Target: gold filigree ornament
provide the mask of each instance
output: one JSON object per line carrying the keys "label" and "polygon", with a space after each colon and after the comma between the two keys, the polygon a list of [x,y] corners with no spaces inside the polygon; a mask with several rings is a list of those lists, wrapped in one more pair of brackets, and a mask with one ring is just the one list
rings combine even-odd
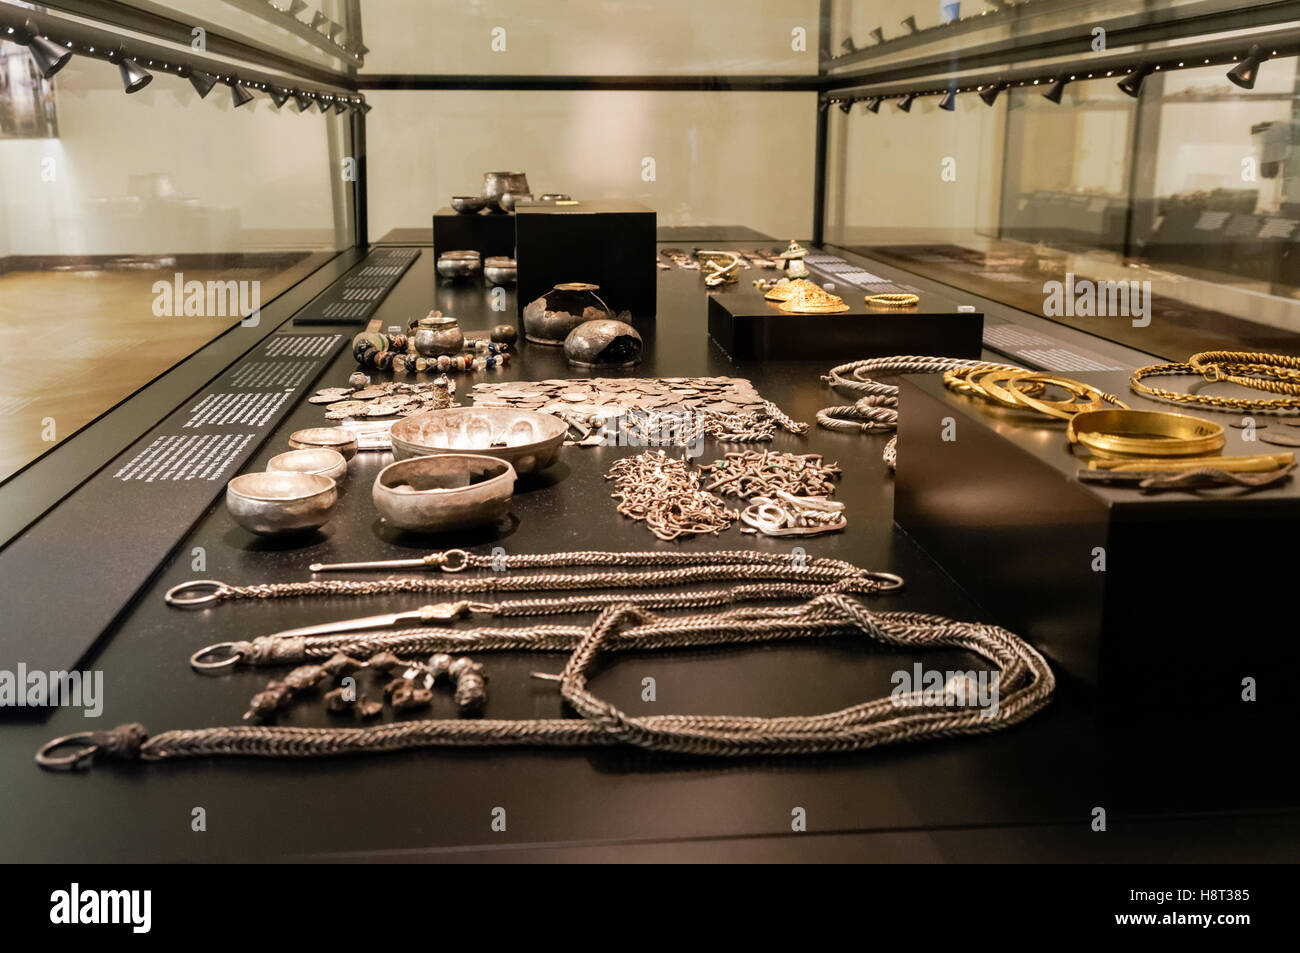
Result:
{"label": "gold filigree ornament", "polygon": [[797,283],[787,278],[782,278],[777,281],[769,285],[765,290],[764,296],[766,300],[777,302],[782,302],[788,300],[795,292]]}
{"label": "gold filigree ornament", "polygon": [[778,305],[779,310],[789,313],[802,314],[829,314],[846,312],[850,309],[843,299],[828,292],[810,281],[800,280],[791,283],[796,286],[794,293],[789,298]]}

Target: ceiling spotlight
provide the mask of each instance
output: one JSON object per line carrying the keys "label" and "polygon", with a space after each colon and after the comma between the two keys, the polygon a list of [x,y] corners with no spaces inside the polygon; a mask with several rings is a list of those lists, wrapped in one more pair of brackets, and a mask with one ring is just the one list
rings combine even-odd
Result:
{"label": "ceiling spotlight", "polygon": [[918,32],[915,16],[914,15],[910,15],[901,21],[901,25],[904,26],[909,34],[913,34]]}
{"label": "ceiling spotlight", "polygon": [[237,108],[250,102],[254,99],[253,94],[236,81],[231,83],[232,97],[233,106]]}
{"label": "ceiling spotlight", "polygon": [[335,114],[341,114],[348,108],[347,104],[343,99],[339,99],[335,103],[334,108]]}
{"label": "ceiling spotlight", "polygon": [[364,114],[368,114],[373,107],[367,102],[363,100],[361,103],[360,107],[363,113]]}
{"label": "ceiling spotlight", "polygon": [[295,91],[292,96],[300,113],[308,112],[312,104],[311,98],[305,93]]}
{"label": "ceiling spotlight", "polygon": [[311,29],[319,31],[319,28],[330,21],[328,19],[321,11],[317,10],[314,14],[310,24]]}
{"label": "ceiling spotlight", "polygon": [[72,50],[55,43],[39,33],[39,27],[29,18],[20,30],[15,31],[11,38],[14,42],[27,47],[43,78],[50,79],[69,62],[73,54]]}
{"label": "ceiling spotlight", "polygon": [[1009,84],[1003,80],[998,80],[993,83],[986,86],[977,93],[986,105],[992,106],[1000,92],[1008,87]]}
{"label": "ceiling spotlight", "polygon": [[900,110],[904,112],[909,112],[916,97],[916,93],[909,93],[900,99],[897,105]]}
{"label": "ceiling spotlight", "polygon": [[1227,73],[1227,78],[1236,85],[1245,89],[1253,89],[1261,63],[1269,57],[1260,45],[1256,44],[1251,46],[1247,56]]}
{"label": "ceiling spotlight", "polygon": [[1129,96],[1135,98],[1139,97],[1143,81],[1153,70],[1153,66],[1149,64],[1141,64],[1118,83],[1119,88]]}
{"label": "ceiling spotlight", "polygon": [[851,36],[846,36],[841,45],[841,49],[847,54],[855,53],[858,49]]}
{"label": "ceiling spotlight", "polygon": [[303,0],[291,0],[290,6],[287,12],[290,15],[297,18],[298,14],[307,9],[307,3]]}
{"label": "ceiling spotlight", "polygon": [[1049,89],[1043,93],[1044,98],[1056,104],[1061,104],[1064,89],[1068,80],[1064,73],[1054,79]]}
{"label": "ceiling spotlight", "polygon": [[853,100],[841,100],[837,102],[839,108],[843,113],[847,114],[851,111],[853,104]]}
{"label": "ceiling spotlight", "polygon": [[268,91],[269,95],[277,109],[281,108],[286,103],[290,96],[289,92],[272,86]]}
{"label": "ceiling spotlight", "polygon": [[206,97],[217,81],[217,76],[191,68],[187,71],[186,76],[201,99]]}
{"label": "ceiling spotlight", "polygon": [[874,97],[868,100],[867,100],[864,106],[865,111],[872,113],[878,113],[882,102],[881,97]]}
{"label": "ceiling spotlight", "polygon": [[950,112],[955,110],[955,105],[956,89],[955,85],[950,85],[948,89],[939,103],[939,108]]}
{"label": "ceiling spotlight", "polygon": [[334,40],[341,34],[344,32],[344,26],[335,22],[331,22],[326,32],[329,39]]}
{"label": "ceiling spotlight", "polygon": [[883,28],[877,27],[870,32],[870,36],[879,44],[884,42]]}
{"label": "ceiling spotlight", "polygon": [[149,72],[119,50],[114,58],[118,60],[119,70],[125,92],[131,94],[139,91],[148,85],[154,77]]}

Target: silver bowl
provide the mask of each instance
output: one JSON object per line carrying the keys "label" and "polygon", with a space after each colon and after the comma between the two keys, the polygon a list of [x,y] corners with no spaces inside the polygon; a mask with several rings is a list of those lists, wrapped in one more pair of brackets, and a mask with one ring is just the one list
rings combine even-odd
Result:
{"label": "silver bowl", "polygon": [[599,289],[599,285],[577,282],[556,284],[553,289],[525,306],[522,313],[524,334],[527,342],[560,347],[574,328],[586,321],[615,318],[615,314],[596,293]]}
{"label": "silver bowl", "polygon": [[514,211],[518,203],[530,203],[534,201],[534,197],[531,193],[525,192],[520,193],[508,191],[502,195],[499,201],[501,205],[506,211],[510,212]]}
{"label": "silver bowl", "polygon": [[502,212],[506,210],[503,206],[501,200],[506,193],[524,194],[530,191],[525,173],[519,172],[486,172],[484,175],[482,193],[486,200],[489,211]]}
{"label": "silver bowl", "polygon": [[334,450],[341,454],[345,460],[351,460],[358,451],[358,442],[355,434],[345,428],[330,428],[323,427],[299,430],[291,434],[288,441],[289,446],[294,449],[311,449],[322,448]]}
{"label": "silver bowl", "polygon": [[475,214],[483,210],[487,204],[487,199],[482,196],[453,196],[450,201],[451,207],[457,212],[461,214]]}
{"label": "silver bowl", "polygon": [[517,279],[517,264],[515,259],[503,256],[491,256],[484,261],[484,275],[489,282],[495,285],[513,285]]}
{"label": "silver bowl", "polygon": [[512,465],[494,457],[469,454],[441,454],[399,460],[383,468],[375,480],[372,497],[377,509],[387,521],[402,529],[423,532],[448,532],[495,522],[509,511],[516,475]]}
{"label": "silver bowl", "polygon": [[628,368],[640,363],[644,347],[642,336],[628,322],[612,319],[598,319],[581,323],[569,333],[564,342],[564,352],[567,360],[571,365],[584,367]]}
{"label": "silver bowl", "polygon": [[477,251],[449,251],[442,254],[436,262],[436,269],[441,276],[448,279],[456,279],[472,277],[480,272],[482,267],[481,258]]}
{"label": "silver bowl", "polygon": [[227,485],[226,498],[227,507],[235,521],[251,532],[261,535],[271,535],[315,529],[327,522],[338,499],[337,487],[334,480],[318,474],[291,472],[264,472],[243,474],[232,479]]}
{"label": "silver bowl", "polygon": [[544,202],[567,201],[571,201],[571,196],[566,193],[545,193],[541,196],[540,200]]}
{"label": "silver bowl", "polygon": [[506,407],[494,408],[463,407],[431,411],[410,416],[395,423],[390,432],[393,455],[399,460],[427,455],[469,453],[490,456],[510,463],[518,474],[526,474],[542,470],[552,465],[558,457],[568,426],[558,417],[548,414]]}
{"label": "silver bowl", "polygon": [[295,449],[277,455],[268,460],[267,472],[281,472],[314,473],[329,477],[336,482],[342,479],[348,471],[348,463],[341,453],[335,450],[326,448]]}

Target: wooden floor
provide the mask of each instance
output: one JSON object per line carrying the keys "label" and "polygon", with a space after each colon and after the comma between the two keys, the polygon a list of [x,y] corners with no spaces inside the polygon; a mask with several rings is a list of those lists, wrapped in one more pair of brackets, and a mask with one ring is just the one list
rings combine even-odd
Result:
{"label": "wooden floor", "polygon": [[[0,382],[0,481],[6,478],[71,435],[236,323],[233,317],[159,317],[154,314],[153,282],[170,279],[174,269],[131,271],[20,271],[0,274],[0,343],[8,365]],[[185,269],[185,280],[260,280],[262,304],[288,284],[286,273],[277,268],[251,267],[216,271]]]}

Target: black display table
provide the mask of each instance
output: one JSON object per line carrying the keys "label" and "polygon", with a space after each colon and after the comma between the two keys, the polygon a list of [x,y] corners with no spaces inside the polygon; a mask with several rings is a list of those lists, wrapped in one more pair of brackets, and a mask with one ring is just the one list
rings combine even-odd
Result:
{"label": "black display table", "polygon": [[[1197,817],[1296,810],[1287,761],[1253,747],[1250,736],[1181,738],[1145,723],[1109,733],[1068,677],[1049,708],[1024,724],[996,734],[833,757],[715,761],[660,756],[637,750],[448,750],[311,761],[201,760],[161,764],[99,764],[83,775],[48,774],[31,763],[36,748],[53,736],[137,720],[152,730],[237,724],[249,698],[279,669],[243,669],[225,677],[203,678],[189,670],[188,655],[205,644],[333,619],[413,607],[420,597],[230,603],[194,613],[171,609],[161,601],[166,588],[197,576],[244,583],[302,580],[311,560],[388,558],[423,553],[431,543],[394,532],[380,522],[368,492],[384,456],[361,453],[354,462],[335,519],[307,545],[259,541],[237,526],[217,501],[82,665],[104,672],[105,701],[99,720],[68,710],[0,725],[0,777],[5,787],[0,836],[8,860],[449,859],[635,856],[639,858],[972,860],[1233,857],[1247,844],[1257,857],[1296,858],[1292,816],[1207,824]],[[779,434],[773,449],[823,453],[847,471],[837,495],[849,508],[845,532],[800,542],[750,537],[732,529],[718,537],[667,545],[616,513],[603,474],[626,448],[569,448],[546,478],[517,492],[510,517],[498,530],[459,537],[453,542],[484,553],[499,545],[514,553],[576,549],[805,549],[905,576],[904,591],[872,600],[873,606],[988,619],[892,521],[893,482],[879,455],[887,437],[830,433],[814,426],[805,438]],[[593,689],[629,712],[818,713],[890,692],[890,675],[918,657],[842,642],[619,656],[593,678]],[[742,374],[794,418],[811,422],[820,406],[849,402],[819,385],[826,361],[731,364],[706,335],[706,295],[698,272],[660,272],[658,320],[644,323],[647,359],[635,375]],[[490,678],[489,716],[516,718],[565,715],[554,687],[529,673],[560,670],[566,656],[484,655]],[[439,303],[463,302],[467,330],[488,326],[483,289],[439,286],[426,253],[379,308],[382,324],[399,324]],[[556,349],[524,345],[509,369],[457,379],[462,390],[476,380],[575,378]],[[245,467],[260,470],[293,430],[323,423],[320,407],[300,402]],[[313,385],[341,384],[354,367],[344,352]],[[77,600],[77,579],[50,574],[51,599]],[[327,716],[310,706],[284,716],[283,724],[323,725]],[[1095,805],[1106,805],[1112,835],[1091,834],[1088,821]],[[921,660],[938,668],[970,661],[959,653],[934,653]],[[657,679],[658,703],[641,702],[642,678]],[[207,833],[190,830],[194,807],[207,810]],[[794,809],[806,811],[808,833],[791,832]],[[507,830],[491,829],[498,806],[507,811]],[[436,716],[453,716],[440,698]],[[706,460],[725,448],[708,445]]]}

